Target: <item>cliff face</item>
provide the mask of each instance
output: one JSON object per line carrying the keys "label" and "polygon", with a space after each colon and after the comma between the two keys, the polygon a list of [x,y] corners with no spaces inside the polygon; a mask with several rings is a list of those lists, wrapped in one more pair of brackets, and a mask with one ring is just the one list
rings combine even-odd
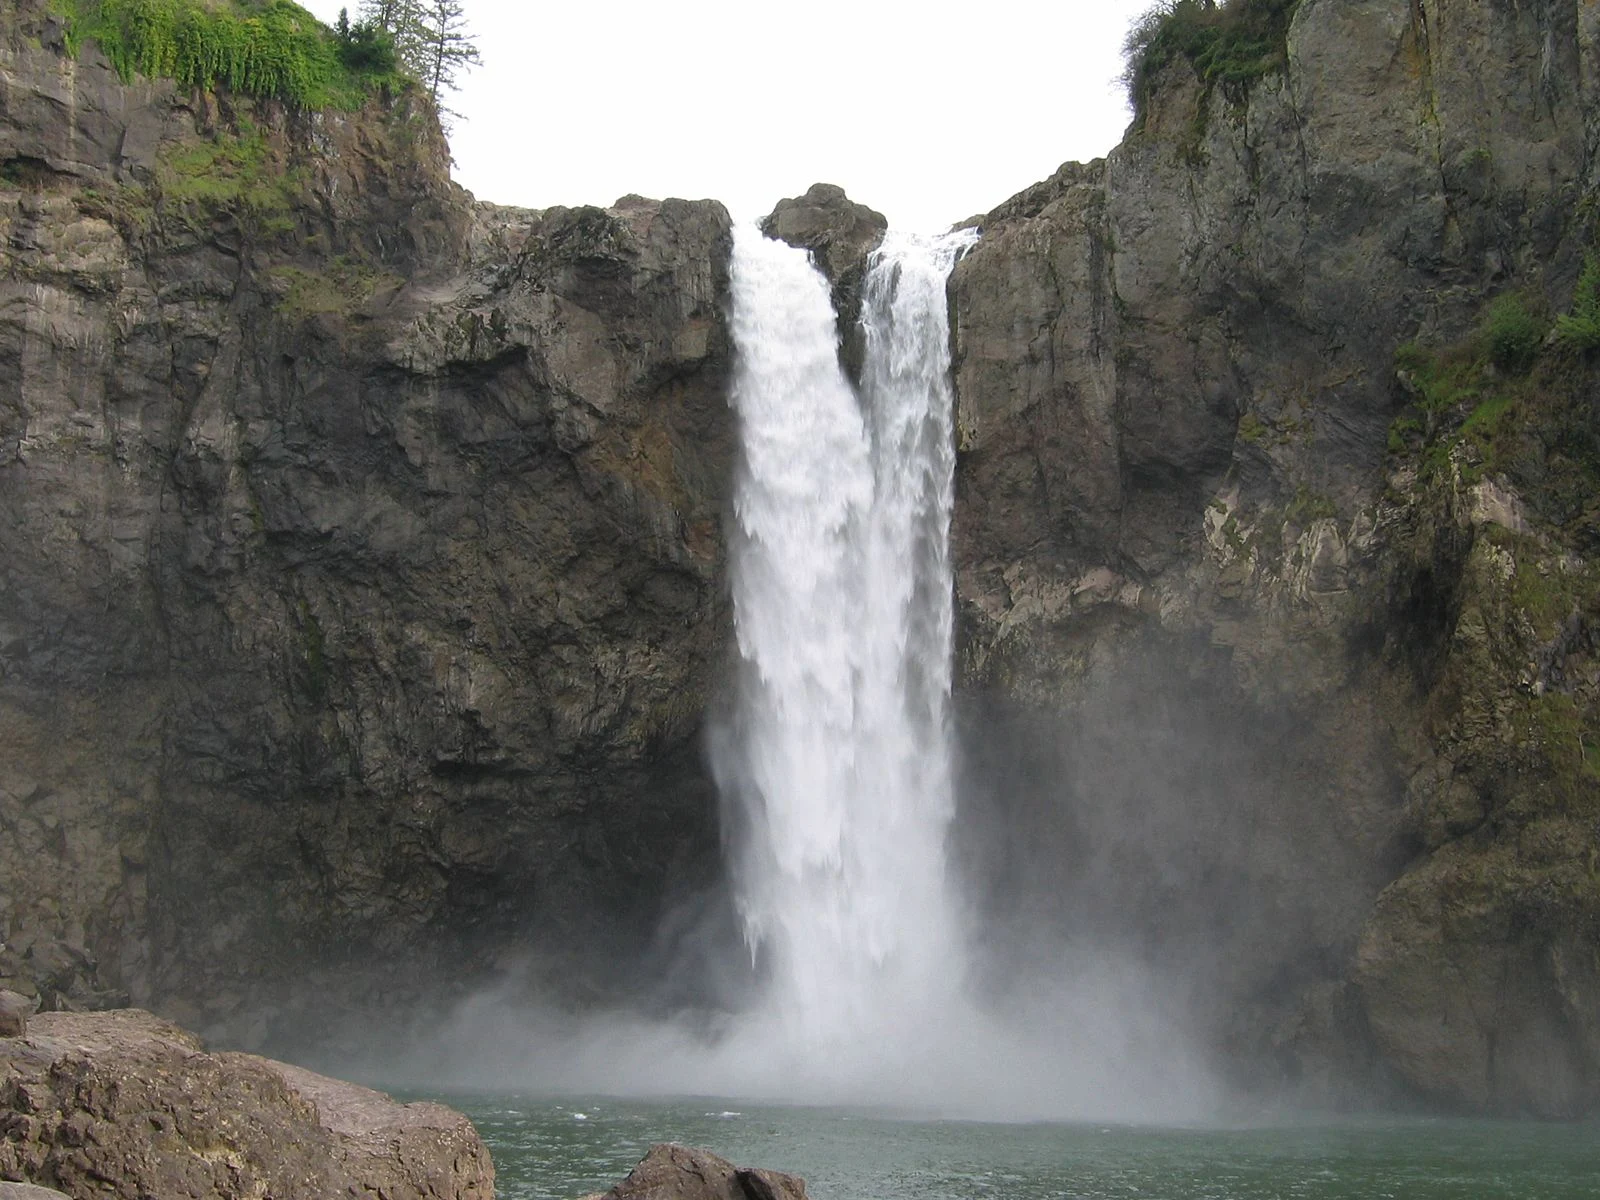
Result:
{"label": "cliff face", "polygon": [[[995,916],[1041,913],[1072,945],[1128,944],[1195,1012],[1205,1037],[1272,1079],[1325,1095],[1378,1086],[1472,1110],[1574,1113],[1600,1102],[1599,783],[1590,762],[1598,724],[1594,488],[1600,477],[1592,362],[1576,348],[1539,340],[1568,302],[1592,237],[1600,106],[1600,13],[1576,0],[1301,0],[1288,35],[1287,68],[1247,85],[1205,84],[1181,56],[1158,81],[1144,121],[1105,162],[1070,166],[996,210],[952,281],[961,446],[956,534],[969,776],[963,853]],[[1527,354],[1501,354],[1502,292],[1535,330]]]}
{"label": "cliff face", "polygon": [[731,463],[724,303],[731,224],[719,204],[624,200],[614,209],[518,211],[477,204],[447,180],[447,151],[432,115],[405,95],[357,113],[288,114],[276,105],[183,96],[164,83],[122,83],[90,47],[74,62],[42,4],[0,19],[0,365],[0,757],[0,980],[69,1004],[150,1003],[238,1044],[292,1032],[313,1004],[324,1027],[344,1004],[398,1003],[529,954],[562,968],[569,991],[606,982],[600,963],[641,951],[663,906],[716,876],[715,804],[695,744],[728,632],[720,516]]}

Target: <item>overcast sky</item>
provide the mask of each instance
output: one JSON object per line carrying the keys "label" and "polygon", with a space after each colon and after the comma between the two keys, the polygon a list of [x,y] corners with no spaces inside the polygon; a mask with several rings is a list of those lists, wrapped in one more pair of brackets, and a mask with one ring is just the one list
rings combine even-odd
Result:
{"label": "overcast sky", "polygon": [[[484,61],[450,103],[460,114],[451,138],[457,180],[483,200],[533,207],[609,202],[626,193],[720,199],[739,217],[754,218],[817,181],[835,182],[903,228],[934,230],[991,207],[1070,160],[1100,157],[1117,142],[1130,116],[1117,77],[1126,28],[1154,0],[995,0],[957,5],[938,0],[796,0],[778,5],[752,0],[463,0]],[[308,7],[331,23],[342,5],[336,0],[310,0]]]}

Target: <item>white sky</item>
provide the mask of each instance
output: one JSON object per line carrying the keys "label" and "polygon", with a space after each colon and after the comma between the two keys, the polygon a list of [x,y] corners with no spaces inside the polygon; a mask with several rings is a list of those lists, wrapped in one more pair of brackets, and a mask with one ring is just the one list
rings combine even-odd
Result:
{"label": "white sky", "polygon": [[[754,218],[817,181],[835,182],[903,228],[935,230],[991,207],[1069,161],[1098,157],[1115,145],[1130,117],[1117,77],[1126,29],[1154,0],[995,0],[957,5],[943,0],[791,0],[783,5],[744,0],[463,0],[483,61],[450,103],[461,114],[451,138],[457,180],[481,199],[530,207],[609,203],[625,193],[720,199],[740,218]],[[331,24],[340,0],[301,0]]]}

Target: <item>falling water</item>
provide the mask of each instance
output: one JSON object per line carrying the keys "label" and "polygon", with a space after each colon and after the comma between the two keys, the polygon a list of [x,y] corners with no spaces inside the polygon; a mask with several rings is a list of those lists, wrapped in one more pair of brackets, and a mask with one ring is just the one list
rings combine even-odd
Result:
{"label": "falling water", "polygon": [[734,331],[740,359],[734,394],[745,460],[737,488],[733,586],[739,651],[744,664],[733,730],[718,755],[719,776],[733,807],[735,875],[747,939],[767,973],[772,1038],[799,1064],[833,1063],[925,1026],[958,1002],[963,960],[947,888],[944,843],[953,808],[947,733],[952,607],[948,546],[953,464],[945,278],[971,234],[932,239],[891,236],[873,257],[864,291],[865,362],[860,398],[840,369],[829,288],[803,252],[741,229],[733,256]]}

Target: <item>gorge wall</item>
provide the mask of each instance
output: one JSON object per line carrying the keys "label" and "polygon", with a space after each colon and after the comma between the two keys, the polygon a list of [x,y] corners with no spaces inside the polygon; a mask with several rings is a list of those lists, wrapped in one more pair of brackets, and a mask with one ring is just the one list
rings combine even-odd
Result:
{"label": "gorge wall", "polygon": [[[1600,15],[1594,4],[1491,0],[1301,0],[1288,30],[1285,67],[1250,83],[1208,82],[1180,55],[1155,79],[1143,118],[1105,162],[1069,166],[996,210],[952,281],[961,458],[955,536],[969,733],[969,860],[996,920],[1052,929],[1066,944],[1132,947],[1236,1065],[1325,1097],[1354,1082],[1468,1109],[1570,1114],[1600,1099],[1600,782],[1594,774],[1597,450],[1592,362],[1543,337],[1593,247]],[[1526,316],[1534,345],[1521,357],[1495,351],[1506,314]]]}
{"label": "gorge wall", "polygon": [[74,61],[43,3],[0,17],[0,375],[0,977],[64,1006],[137,1002],[249,1046],[336,1024],[341,1013],[400,1008],[528,956],[580,995],[635,972],[658,913],[718,879],[716,808],[695,735],[719,675],[729,624],[723,579],[722,502],[731,474],[724,305],[731,225],[720,204],[626,200],[616,208],[525,212],[478,204],[448,181],[448,153],[430,107],[406,95],[356,113],[287,114],[275,104],[178,94],[169,83],[121,82],[91,45]]}
{"label": "gorge wall", "polygon": [[[698,734],[731,653],[722,523],[733,470],[726,293],[731,223],[719,204],[625,199],[611,209],[497,209],[453,188],[436,122],[404,94],[351,113],[306,114],[118,78],[89,46],[74,60],[45,4],[27,0],[0,19],[0,370],[0,591],[0,985],[40,991],[51,1006],[140,1002],[238,1045],[274,1044],[346,1012],[395,1011],[526,967],[525,987],[583,1004],[619,998],[677,961],[670,931],[719,918],[718,817]],[[1069,166],[995,210],[951,281],[959,446],[955,545],[964,780],[956,852],[989,926],[993,970],[1097,949],[1133,957],[1245,1083],[1320,1099],[1411,1098],[1472,1111],[1575,1113],[1600,1102],[1600,781],[1590,766],[1598,723],[1595,369],[1585,354],[1539,337],[1570,303],[1592,241],[1600,103],[1600,8],[1586,0],[1300,0],[1282,67],[1250,82],[1206,82],[1181,55],[1157,78],[1141,123],[1105,162]],[[848,310],[882,220],[824,187],[774,212],[768,231],[814,249]],[[1490,302],[1510,293],[1540,329],[1531,351],[1504,361],[1491,345]]]}

